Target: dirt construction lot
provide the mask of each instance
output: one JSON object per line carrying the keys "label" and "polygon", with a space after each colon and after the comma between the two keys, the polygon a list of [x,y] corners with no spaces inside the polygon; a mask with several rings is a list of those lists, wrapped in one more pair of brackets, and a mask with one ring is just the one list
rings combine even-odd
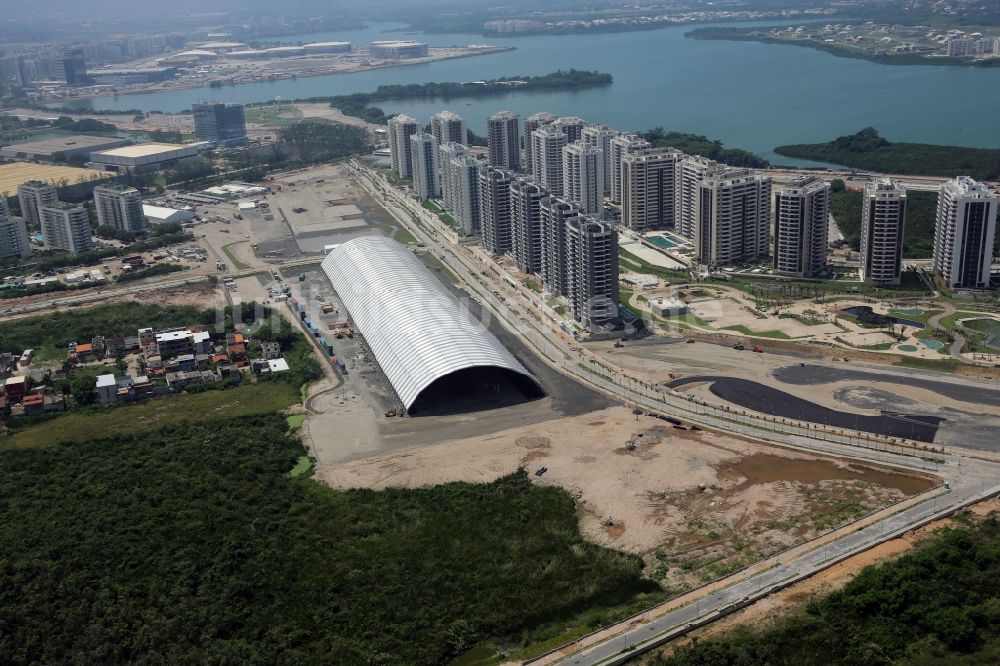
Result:
{"label": "dirt construction lot", "polygon": [[464,439],[318,468],[316,476],[333,487],[418,487],[453,481],[487,482],[524,466],[537,483],[563,487],[579,499],[581,528],[588,537],[604,545],[647,555],[650,575],[670,586],[684,588],[722,575],[870,511],[933,486],[933,481],[877,468],[780,449],[721,434],[679,429],[655,417],[634,415],[627,407],[613,407],[594,412],[506,430],[496,434]]}

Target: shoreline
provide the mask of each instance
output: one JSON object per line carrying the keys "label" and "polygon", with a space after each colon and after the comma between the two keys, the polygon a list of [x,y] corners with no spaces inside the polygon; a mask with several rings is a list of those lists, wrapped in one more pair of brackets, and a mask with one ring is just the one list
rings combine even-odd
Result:
{"label": "shoreline", "polygon": [[921,55],[905,54],[894,56],[881,56],[855,51],[837,44],[830,44],[808,41],[785,40],[766,36],[760,36],[739,32],[747,28],[725,28],[721,30],[733,30],[734,32],[726,34],[712,32],[718,28],[697,28],[684,34],[686,38],[705,41],[720,41],[751,42],[770,45],[784,45],[803,48],[808,48],[842,58],[867,61],[875,64],[897,66],[919,66],[964,67],[980,69],[988,69],[1000,66],[1000,58],[972,60],[944,57],[933,57]]}
{"label": "shoreline", "polygon": [[[248,81],[230,84],[224,84],[216,88],[206,85],[175,85],[109,94],[95,94],[37,102],[40,107],[58,107],[69,106],[79,102],[170,92],[181,90],[222,90],[241,86],[309,78],[352,74],[382,69],[426,64],[463,58],[478,57],[517,50],[516,46],[490,46],[473,52],[416,59],[404,61],[395,61],[377,65],[361,66],[350,69],[308,73],[292,76],[279,76],[253,81]],[[93,110],[79,109],[77,113],[87,113]],[[261,104],[265,101],[251,102],[247,104]],[[148,113],[149,109],[141,109]],[[306,98],[297,98],[293,101]]]}

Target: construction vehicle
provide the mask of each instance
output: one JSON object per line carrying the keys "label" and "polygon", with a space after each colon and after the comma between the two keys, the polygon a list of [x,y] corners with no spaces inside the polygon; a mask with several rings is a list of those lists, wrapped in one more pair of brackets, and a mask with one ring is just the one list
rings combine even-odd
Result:
{"label": "construction vehicle", "polygon": [[385,416],[388,417],[393,417],[397,416],[397,411],[396,409],[392,409],[385,412]]}
{"label": "construction vehicle", "polygon": [[762,353],[764,352],[763,348],[758,346],[754,346],[752,350],[753,352],[758,353]]}
{"label": "construction vehicle", "polygon": [[689,338],[686,340],[686,344],[691,344],[696,342],[695,339],[691,338]]}
{"label": "construction vehicle", "polygon": [[737,343],[732,347],[736,350],[740,351],[745,350],[745,346],[741,343]]}
{"label": "construction vehicle", "polygon": [[305,280],[305,275],[304,273],[300,273],[298,277],[298,281],[300,282],[304,282]]}

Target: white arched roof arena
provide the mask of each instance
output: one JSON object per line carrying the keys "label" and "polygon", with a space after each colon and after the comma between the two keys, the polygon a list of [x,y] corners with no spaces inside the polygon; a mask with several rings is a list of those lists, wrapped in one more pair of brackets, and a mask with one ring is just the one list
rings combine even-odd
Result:
{"label": "white arched roof arena", "polygon": [[357,238],[333,248],[321,263],[323,269],[404,406],[409,409],[422,391],[438,379],[460,370],[477,367],[496,367],[516,372],[534,381],[533,377],[412,252],[392,239],[374,236]]}

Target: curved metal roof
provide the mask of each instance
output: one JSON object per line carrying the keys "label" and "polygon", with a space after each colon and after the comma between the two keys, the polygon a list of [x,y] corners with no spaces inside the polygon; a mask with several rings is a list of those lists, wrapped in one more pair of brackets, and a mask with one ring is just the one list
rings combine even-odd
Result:
{"label": "curved metal roof", "polygon": [[456,371],[476,367],[499,367],[535,379],[443,284],[405,247],[393,240],[381,237],[361,237],[342,244],[331,250],[322,263],[322,267],[403,404],[408,410],[422,391],[435,381]]}

